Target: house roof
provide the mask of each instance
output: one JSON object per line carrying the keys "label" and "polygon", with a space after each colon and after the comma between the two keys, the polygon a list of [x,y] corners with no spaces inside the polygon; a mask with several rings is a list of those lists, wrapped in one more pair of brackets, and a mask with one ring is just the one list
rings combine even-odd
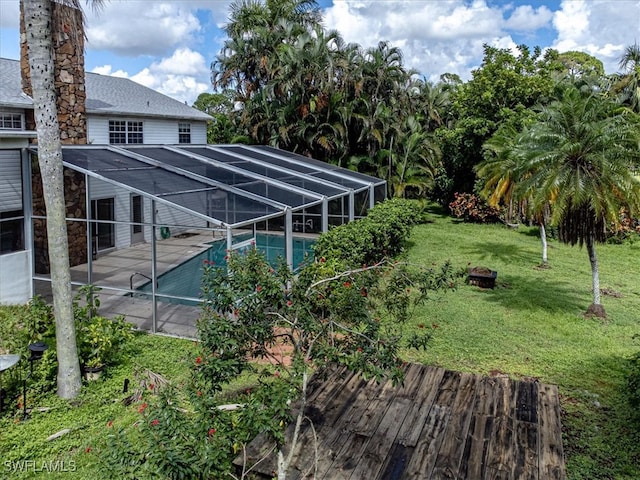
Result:
{"label": "house roof", "polygon": [[21,83],[20,68],[19,61],[0,58],[0,106],[20,108],[32,108],[33,102],[31,98],[22,92]]}
{"label": "house roof", "polygon": [[[90,114],[177,118],[204,121],[211,120],[211,116],[163,94],[125,78],[109,76],[86,72],[85,82],[87,95],[86,104],[86,111]],[[23,93],[21,87],[20,62],[15,60],[0,58],[0,106],[23,108],[33,108],[33,102],[31,98]]]}

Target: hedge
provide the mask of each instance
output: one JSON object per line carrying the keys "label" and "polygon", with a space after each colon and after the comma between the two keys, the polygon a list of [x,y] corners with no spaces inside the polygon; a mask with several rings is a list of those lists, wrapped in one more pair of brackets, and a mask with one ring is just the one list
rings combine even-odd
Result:
{"label": "hedge", "polygon": [[411,227],[417,223],[420,216],[420,208],[416,202],[402,199],[391,199],[377,204],[369,211],[367,216],[359,220],[335,227],[322,234],[316,243],[314,251],[316,258],[335,258],[340,260],[350,267],[374,264],[386,257],[395,257],[402,251],[411,232]]}

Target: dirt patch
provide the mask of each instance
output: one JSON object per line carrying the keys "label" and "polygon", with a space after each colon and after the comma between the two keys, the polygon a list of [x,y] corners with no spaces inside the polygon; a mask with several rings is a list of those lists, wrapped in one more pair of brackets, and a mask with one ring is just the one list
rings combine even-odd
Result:
{"label": "dirt patch", "polygon": [[622,293],[609,288],[602,288],[604,289],[600,289],[601,294],[607,296],[615,298],[622,298]]}
{"label": "dirt patch", "polygon": [[606,319],[607,315],[605,310],[603,306],[599,304],[591,304],[588,308],[584,315],[585,318],[597,318]]}
{"label": "dirt patch", "polygon": [[254,357],[252,360],[256,361],[257,363],[288,366],[292,365],[292,356],[294,349],[289,337],[285,336],[286,331],[283,329],[276,329],[276,335],[278,335],[276,343],[268,348],[268,355],[261,358]]}

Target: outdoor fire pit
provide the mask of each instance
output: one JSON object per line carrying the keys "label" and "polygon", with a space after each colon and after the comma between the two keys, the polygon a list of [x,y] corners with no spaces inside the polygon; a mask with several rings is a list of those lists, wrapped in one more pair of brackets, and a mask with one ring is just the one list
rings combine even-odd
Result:
{"label": "outdoor fire pit", "polygon": [[467,282],[471,285],[475,285],[482,288],[494,288],[497,276],[497,272],[485,267],[475,266],[477,267],[470,267],[468,270]]}

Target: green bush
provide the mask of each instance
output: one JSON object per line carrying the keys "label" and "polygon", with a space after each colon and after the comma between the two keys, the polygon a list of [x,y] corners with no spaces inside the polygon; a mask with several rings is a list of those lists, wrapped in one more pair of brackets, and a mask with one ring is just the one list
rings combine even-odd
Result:
{"label": "green bush", "polygon": [[124,316],[120,315],[110,319],[99,315],[98,311],[100,304],[98,295],[100,288],[92,285],[87,285],[80,288],[74,300],[74,312],[78,353],[81,364],[87,367],[100,367],[118,362],[122,353],[132,338],[132,324],[126,322]]}
{"label": "green bush", "polygon": [[616,223],[612,222],[609,227],[607,243],[618,244],[622,244],[627,243],[631,244],[640,239],[640,219],[630,215],[626,209],[621,209],[618,216],[618,222]]}
{"label": "green bush", "polygon": [[368,216],[360,220],[336,227],[321,235],[316,243],[314,251],[316,258],[331,258],[340,260],[349,266],[357,266],[374,264],[387,257],[392,258],[401,253],[411,232],[411,227],[417,223],[420,217],[420,208],[416,202],[402,199],[392,199],[378,204],[368,212]]}
{"label": "green bush", "polygon": [[[30,377],[30,393],[35,392],[39,393],[50,388],[52,378],[55,385],[55,342],[54,338],[55,324],[52,307],[45,302],[40,296],[34,296],[28,304],[3,308],[0,318],[0,354],[19,354],[22,360],[19,364],[3,373],[3,388],[5,392],[5,404],[9,404],[16,399],[21,398],[22,380],[27,371],[29,358],[31,353],[28,348],[29,344],[41,341],[45,342],[49,347],[42,360],[34,363],[33,368],[33,373]],[[53,352],[53,376],[51,376],[52,356]]]}
{"label": "green bush", "polygon": [[[199,353],[190,363],[194,373],[191,381],[162,391],[160,398],[140,404],[141,419],[134,426],[111,434],[103,458],[114,478],[228,478],[233,458],[242,453],[242,447],[259,433],[282,447],[287,426],[292,421],[291,401],[300,398],[299,422],[303,419],[308,381],[313,371],[329,364],[338,364],[380,381],[387,376],[397,383],[402,379],[402,362],[397,353],[404,347],[426,349],[431,334],[418,327],[411,335],[403,336],[404,326],[418,307],[423,305],[433,292],[455,287],[456,275],[450,265],[427,270],[395,262],[387,262],[345,273],[343,263],[336,258],[320,259],[304,267],[295,275],[283,261],[273,268],[261,252],[253,248],[242,252],[229,252],[227,269],[205,261],[202,290],[203,310],[198,323]],[[225,399],[236,405],[236,409],[218,409],[225,390],[242,375],[256,375],[256,382],[242,392],[238,390]],[[156,392],[157,386],[149,386],[144,392],[152,391]]]}

